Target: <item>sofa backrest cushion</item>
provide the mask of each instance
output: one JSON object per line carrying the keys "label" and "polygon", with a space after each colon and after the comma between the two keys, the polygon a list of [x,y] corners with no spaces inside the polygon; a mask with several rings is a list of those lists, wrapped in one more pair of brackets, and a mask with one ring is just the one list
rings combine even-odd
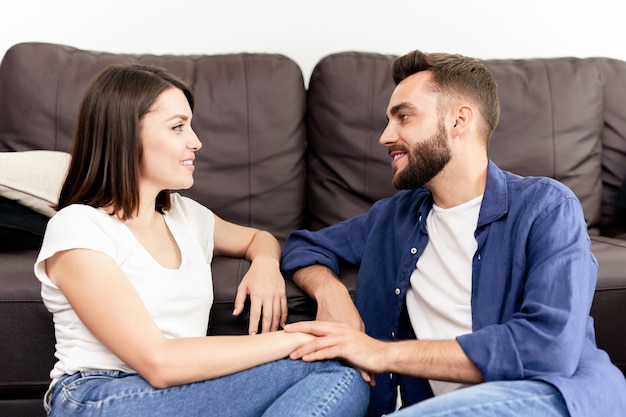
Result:
{"label": "sofa backrest cushion", "polygon": [[[557,59],[497,60],[485,61],[498,82],[502,110],[501,119],[490,144],[490,156],[501,168],[523,175],[540,175],[553,177],[569,186],[581,201],[589,227],[596,227],[600,221],[601,187],[601,148],[600,135],[603,124],[603,87],[599,72],[593,64],[582,59],[558,58]],[[391,175],[390,160],[378,139],[386,124],[385,112],[390,95],[394,87],[390,71],[393,56],[359,52],[347,52],[330,55],[321,60],[313,71],[308,90],[308,135],[310,150],[309,203],[311,228],[319,228],[366,211],[375,200],[395,193],[390,184]]]}
{"label": "sofa backrest cushion", "polygon": [[626,236],[626,205],[618,200],[620,193],[626,192],[626,62],[616,59],[599,57],[590,59],[600,71],[604,86],[604,113],[605,121],[602,133],[602,178],[603,184],[601,225],[605,236]]}
{"label": "sofa backrest cushion", "polygon": [[521,175],[537,175],[555,178],[571,188],[581,201],[588,226],[593,229],[599,226],[601,215],[602,188],[601,173],[601,134],[604,118],[604,105],[603,86],[599,71],[590,61],[574,58],[554,58],[550,59],[495,60],[485,61],[498,83],[501,105],[501,116],[499,125],[493,135],[489,150],[490,157],[503,168]]}
{"label": "sofa backrest cushion", "polygon": [[309,162],[308,191],[309,227],[318,229],[367,211],[374,201],[392,195],[395,191],[391,184],[390,160],[386,150],[377,142],[386,124],[385,112],[389,98],[394,87],[391,79],[390,64],[393,57],[374,53],[347,52],[330,55],[324,58],[316,65],[310,79],[307,98],[308,120],[307,126],[309,145],[308,158]]}
{"label": "sofa backrest cushion", "polygon": [[197,154],[194,187],[181,193],[194,198],[228,220],[269,230],[283,240],[291,230],[302,226],[305,194],[305,90],[302,74],[297,64],[285,56],[276,54],[180,55],[148,55],[118,54],[82,50],[66,46],[41,43],[22,43],[7,50],[0,67],[0,151],[19,151],[39,149],[69,151],[76,116],[81,98],[87,84],[107,64],[137,62],[165,67],[191,84],[197,101],[192,125],[204,146]]}

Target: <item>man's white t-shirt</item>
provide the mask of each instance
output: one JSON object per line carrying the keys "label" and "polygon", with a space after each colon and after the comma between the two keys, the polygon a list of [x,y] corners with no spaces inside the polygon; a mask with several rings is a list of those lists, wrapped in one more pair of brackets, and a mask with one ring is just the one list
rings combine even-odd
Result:
{"label": "man's white t-shirt", "polygon": [[[472,280],[472,260],[478,246],[474,236],[482,199],[482,195],[461,205],[446,209],[434,205],[427,218],[427,226],[429,241],[412,274],[406,298],[407,308],[413,329],[418,339],[429,340],[453,339],[457,336],[472,332],[471,302]],[[465,386],[461,384],[431,380],[430,384],[435,396]]]}
{"label": "man's white t-shirt", "polygon": [[35,274],[42,284],[41,294],[46,307],[54,316],[57,362],[50,374],[53,383],[62,375],[92,369],[120,370],[126,372],[134,372],[96,339],[82,323],[61,291],[47,276],[45,270],[45,260],[60,251],[77,248],[89,249],[107,254],[115,260],[137,291],[146,307],[165,336],[170,338],[206,336],[210,309],[213,301],[212,275],[210,266],[213,254],[215,220],[212,211],[192,200],[173,192],[171,209],[165,213],[164,218],[181,252],[182,261],[179,269],[169,269],[160,265],[139,242],[127,226],[103,210],[84,205],[71,205],[61,210],[49,221],[40,253],[34,266]]}

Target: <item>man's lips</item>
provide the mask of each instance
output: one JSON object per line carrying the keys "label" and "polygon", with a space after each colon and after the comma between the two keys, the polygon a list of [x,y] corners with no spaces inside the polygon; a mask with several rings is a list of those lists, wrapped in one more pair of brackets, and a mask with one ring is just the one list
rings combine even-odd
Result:
{"label": "man's lips", "polygon": [[392,159],[391,165],[394,166],[400,159],[404,158],[407,154],[407,152],[403,150],[390,150],[389,155]]}

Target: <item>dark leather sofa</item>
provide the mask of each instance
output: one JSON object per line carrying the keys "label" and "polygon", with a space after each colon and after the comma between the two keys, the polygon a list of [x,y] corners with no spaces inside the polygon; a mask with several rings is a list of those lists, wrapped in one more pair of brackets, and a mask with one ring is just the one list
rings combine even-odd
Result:
{"label": "dark leather sofa", "polygon": [[[192,83],[197,98],[193,125],[204,146],[197,156],[196,183],[187,193],[228,220],[267,229],[283,241],[291,230],[305,227],[316,229],[366,211],[375,200],[391,195],[389,159],[377,140],[386,122],[384,112],[393,86],[389,69],[392,56],[365,52],[343,52],[322,58],[306,85],[299,67],[289,58],[274,54],[245,54],[181,56],[130,55],[79,50],[68,46],[25,42],[8,49],[0,67],[0,153],[39,150],[69,151],[73,124],[81,94],[88,81],[106,64],[117,62],[140,62],[162,65]],[[490,157],[502,167],[520,174],[552,176],[571,187],[583,204],[594,252],[601,266],[591,313],[595,319],[598,345],[607,351],[615,363],[626,373],[626,210],[618,204],[618,196],[626,175],[626,62],[605,58],[559,58],[547,59],[487,60],[499,83],[503,114],[490,146]],[[11,238],[9,212],[0,208],[0,227],[4,240],[0,257],[0,415],[8,417],[43,416],[42,399],[54,360],[54,333],[52,319],[40,300],[40,285],[32,273],[37,248],[26,249]],[[241,334],[247,330],[247,317],[234,318],[231,314],[236,286],[248,267],[244,261],[218,257],[214,263],[215,302],[208,331],[212,334]],[[314,318],[315,304],[288,282],[290,321]],[[355,271],[346,267],[341,276],[350,289],[354,287]]]}

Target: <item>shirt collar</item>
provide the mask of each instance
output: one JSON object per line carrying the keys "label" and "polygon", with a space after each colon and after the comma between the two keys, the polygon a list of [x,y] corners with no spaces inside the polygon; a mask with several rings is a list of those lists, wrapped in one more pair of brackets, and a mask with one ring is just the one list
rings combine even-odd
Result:
{"label": "shirt collar", "polygon": [[[488,165],[486,185],[481,205],[477,227],[480,227],[495,221],[508,213],[508,192],[506,175],[496,164],[489,160]],[[428,195],[422,201],[417,210],[417,221],[424,224],[428,215],[434,203],[431,192],[428,189]],[[415,191],[427,190],[426,186]]]}
{"label": "shirt collar", "polygon": [[486,186],[481,207],[477,226],[480,227],[497,220],[508,213],[508,192],[506,174],[489,159],[488,165]]}

